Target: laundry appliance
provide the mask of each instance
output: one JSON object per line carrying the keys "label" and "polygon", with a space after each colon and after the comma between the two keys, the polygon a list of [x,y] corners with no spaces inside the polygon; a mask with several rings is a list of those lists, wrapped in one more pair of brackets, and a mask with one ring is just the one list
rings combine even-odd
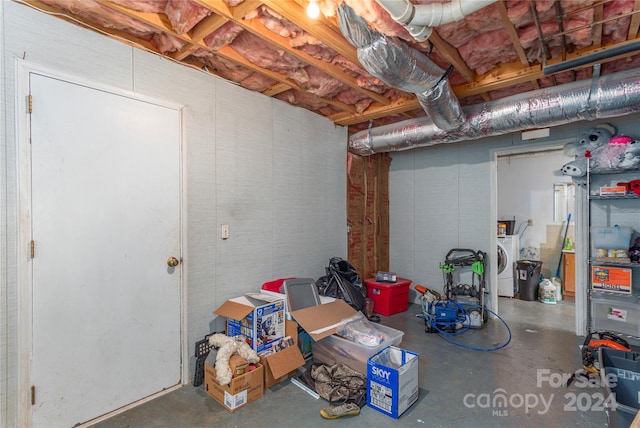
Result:
{"label": "laundry appliance", "polygon": [[517,260],[519,256],[519,235],[505,235],[497,237],[498,280],[498,296],[513,297],[518,293],[518,287],[517,278],[515,274]]}

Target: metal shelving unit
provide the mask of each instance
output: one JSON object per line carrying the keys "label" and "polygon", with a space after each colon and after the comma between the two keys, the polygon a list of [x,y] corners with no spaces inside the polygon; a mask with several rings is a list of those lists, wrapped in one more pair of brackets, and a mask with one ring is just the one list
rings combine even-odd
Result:
{"label": "metal shelving unit", "polygon": [[[640,229],[640,196],[628,192],[623,195],[599,195],[599,187],[610,185],[614,182],[626,182],[636,179],[640,179],[640,169],[628,170],[620,170],[591,173],[589,159],[587,159],[587,178],[586,189],[588,201],[587,216],[587,224],[589,228],[587,250],[589,255],[587,261],[587,272],[589,283],[587,287],[587,324],[589,332],[602,331],[609,331],[636,343],[640,343],[640,263],[597,258],[593,247],[592,226],[612,227],[618,225],[632,228],[632,239]],[[617,269],[628,269],[631,273],[631,288],[629,293],[619,293],[602,290],[594,290],[592,285],[594,273],[594,267]]]}

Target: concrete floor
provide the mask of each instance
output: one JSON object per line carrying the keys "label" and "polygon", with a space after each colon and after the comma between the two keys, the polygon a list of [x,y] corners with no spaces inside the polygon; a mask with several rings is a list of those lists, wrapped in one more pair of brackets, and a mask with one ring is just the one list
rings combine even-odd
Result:
{"label": "concrete floor", "polygon": [[[374,427],[408,426],[417,427],[563,427],[578,426],[582,428],[607,426],[607,417],[601,406],[605,389],[574,383],[568,388],[561,385],[560,376],[572,373],[582,366],[578,346],[584,340],[574,334],[574,304],[564,301],[554,305],[500,298],[501,313],[511,330],[512,340],[505,348],[492,352],[472,351],[450,343],[438,335],[424,333],[424,321],[415,316],[421,313],[420,305],[411,304],[406,312],[382,318],[380,323],[406,332],[400,347],[417,352],[420,356],[419,372],[420,392],[418,400],[398,421],[365,405],[359,416],[326,421],[319,414],[320,409],[328,405],[327,401],[314,399],[288,380],[266,391],[264,397],[231,414],[203,392],[203,387],[186,386],[95,425],[96,428],[157,427],[290,427],[313,426]],[[497,320],[490,320],[486,327],[464,335],[459,339],[470,346],[489,347],[504,343],[508,336],[505,327]],[[507,395],[507,407],[493,407],[493,398],[501,394]]]}

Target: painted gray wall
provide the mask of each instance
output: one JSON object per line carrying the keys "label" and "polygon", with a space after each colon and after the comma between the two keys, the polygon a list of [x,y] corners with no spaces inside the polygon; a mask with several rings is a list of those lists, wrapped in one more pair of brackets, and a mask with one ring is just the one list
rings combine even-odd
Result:
{"label": "painted gray wall", "polygon": [[[419,304],[419,297],[412,289],[416,283],[441,292],[444,282],[439,264],[443,262],[448,251],[453,248],[466,248],[488,252],[487,275],[488,288],[491,288],[491,255],[495,256],[495,245],[497,206],[495,191],[496,182],[494,157],[498,154],[534,148],[558,147],[599,123],[610,123],[617,127],[618,134],[624,134],[640,140],[640,131],[637,127],[639,115],[592,122],[580,122],[551,129],[549,138],[533,141],[522,141],[519,133],[480,139],[469,142],[445,144],[393,153],[390,169],[390,270],[413,281],[410,299]],[[516,181],[510,184],[517,187],[523,184]]]}
{"label": "painted gray wall", "polygon": [[[187,256],[185,261],[187,297],[187,343],[192,356],[194,344],[216,325],[212,311],[227,298],[258,290],[263,282],[286,276],[319,278],[332,255],[346,257],[346,128],[335,126],[327,119],[271,98],[251,92],[198,70],[194,70],[35,11],[18,3],[2,1],[0,5],[0,35],[2,91],[0,162],[1,231],[0,248],[0,356],[1,366],[0,426],[15,426],[17,380],[17,332],[18,288],[16,271],[17,197],[15,114],[16,83],[15,60],[21,59],[61,72],[146,96],[185,105],[186,140]],[[230,239],[223,241],[218,237],[221,223],[230,223]]]}
{"label": "painted gray wall", "polygon": [[[390,269],[418,284],[441,291],[444,283],[440,265],[451,248],[460,248],[487,251],[489,215],[489,171],[490,151],[486,145],[475,143],[446,144],[408,151],[393,153],[390,171]],[[416,301],[417,297],[413,292],[411,298]]]}

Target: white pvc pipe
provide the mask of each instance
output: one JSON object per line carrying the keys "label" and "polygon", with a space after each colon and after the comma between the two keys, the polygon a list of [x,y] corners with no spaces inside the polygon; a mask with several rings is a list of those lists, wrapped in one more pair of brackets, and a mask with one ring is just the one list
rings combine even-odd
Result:
{"label": "white pvc pipe", "polygon": [[408,0],[376,0],[390,15],[395,21],[405,26],[409,31],[417,40],[422,41],[426,40],[431,34],[431,28],[458,21],[475,12],[496,2],[498,0],[453,0],[448,3],[435,3],[419,5],[414,5]]}

